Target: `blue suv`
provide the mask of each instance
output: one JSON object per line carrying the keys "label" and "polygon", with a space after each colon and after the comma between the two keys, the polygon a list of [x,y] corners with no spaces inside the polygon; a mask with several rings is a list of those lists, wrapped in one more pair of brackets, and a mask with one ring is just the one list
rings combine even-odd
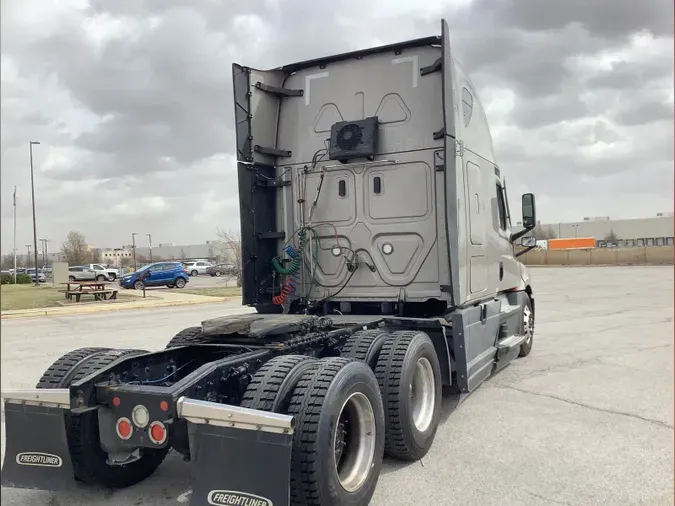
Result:
{"label": "blue suv", "polygon": [[179,262],[158,262],[146,266],[132,273],[120,277],[119,282],[122,287],[128,289],[133,288],[141,291],[144,287],[163,286],[171,288],[184,288],[189,280],[189,274]]}

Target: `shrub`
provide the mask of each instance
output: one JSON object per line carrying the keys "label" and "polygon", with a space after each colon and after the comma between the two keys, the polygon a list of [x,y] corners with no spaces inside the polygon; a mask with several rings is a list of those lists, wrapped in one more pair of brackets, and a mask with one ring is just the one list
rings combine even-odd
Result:
{"label": "shrub", "polygon": [[[29,284],[33,282],[29,274],[17,274],[16,279],[16,284]],[[5,284],[14,284],[14,274],[2,274],[0,278],[0,283],[4,285]]]}

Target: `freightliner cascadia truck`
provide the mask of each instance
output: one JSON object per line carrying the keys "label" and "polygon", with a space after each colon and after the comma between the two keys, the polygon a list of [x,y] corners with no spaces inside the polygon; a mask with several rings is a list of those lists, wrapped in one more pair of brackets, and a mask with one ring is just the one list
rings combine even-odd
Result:
{"label": "freightliner cascadia truck", "polygon": [[515,243],[536,225],[534,195],[522,194],[522,230],[513,230],[505,183],[495,156],[486,116],[470,79],[453,57],[447,24],[443,21],[439,35],[262,70],[233,64],[233,93],[240,206],[243,304],[257,311],[211,319],[181,330],[160,351],[145,351],[142,332],[137,336],[140,349],[80,348],[64,355],[46,370],[34,389],[4,392],[6,436],[2,486],[56,491],[82,482],[106,488],[130,487],[153,474],[171,449],[191,463],[191,505],[283,506],[288,505],[365,505],[371,501],[384,458],[418,461],[430,451],[440,423],[442,390],[470,393],[492,374],[532,350],[536,296],[527,269],[517,259]]}

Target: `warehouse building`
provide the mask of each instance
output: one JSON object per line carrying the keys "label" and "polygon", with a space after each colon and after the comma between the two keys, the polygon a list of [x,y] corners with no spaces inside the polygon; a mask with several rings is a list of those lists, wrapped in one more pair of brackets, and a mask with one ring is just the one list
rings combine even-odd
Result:
{"label": "warehouse building", "polygon": [[609,241],[611,246],[656,246],[673,245],[674,229],[674,213],[660,213],[656,216],[649,218],[628,219],[614,220],[609,217],[587,217],[578,222],[562,223],[539,223],[536,234],[540,234],[542,239],[559,238],[574,238],[591,237],[595,238],[599,247],[606,246]]}

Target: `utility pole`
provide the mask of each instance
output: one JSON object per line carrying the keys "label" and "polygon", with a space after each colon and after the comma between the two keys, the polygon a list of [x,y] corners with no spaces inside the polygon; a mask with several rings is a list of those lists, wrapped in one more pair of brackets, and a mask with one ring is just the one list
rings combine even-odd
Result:
{"label": "utility pole", "polygon": [[17,188],[14,185],[13,200],[13,253],[14,275],[14,283],[16,286],[17,272],[17,259],[16,236],[16,213],[17,209],[16,192]]}
{"label": "utility pole", "polygon": [[40,286],[37,271],[38,256],[37,243],[36,217],[35,212],[35,198],[34,181],[33,158],[33,145],[38,145],[41,143],[37,141],[29,141],[30,159],[31,181],[32,202],[33,220],[34,250],[34,257],[36,273],[35,282],[35,286]]}
{"label": "utility pole", "polygon": [[149,260],[151,264],[153,262],[152,255],[152,245],[151,234],[149,233],[145,234],[147,235],[149,242]]}
{"label": "utility pole", "polygon": [[137,234],[138,233],[132,233],[132,251],[133,261],[134,271],[135,273],[137,269],[136,256],[136,247],[135,238]]}
{"label": "utility pole", "polygon": [[27,244],[26,246],[27,250],[27,269],[30,268],[31,254],[31,249],[32,245],[31,244]]}

